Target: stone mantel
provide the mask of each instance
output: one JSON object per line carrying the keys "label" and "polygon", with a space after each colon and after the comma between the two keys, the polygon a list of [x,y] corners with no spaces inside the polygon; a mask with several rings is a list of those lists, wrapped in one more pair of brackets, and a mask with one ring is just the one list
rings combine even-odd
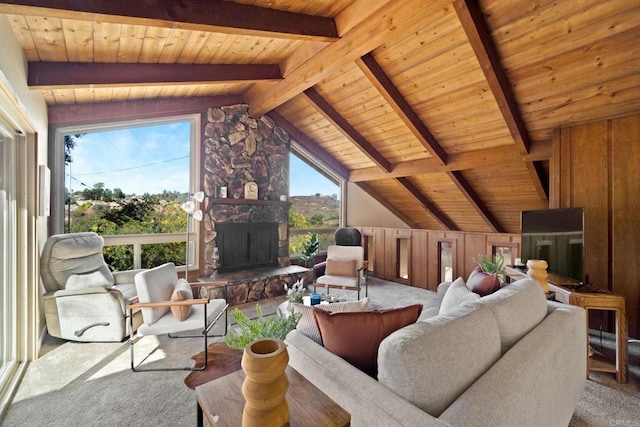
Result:
{"label": "stone mantel", "polygon": [[261,205],[282,206],[286,207],[290,206],[290,202],[274,200],[264,200],[244,199],[222,198],[213,198],[209,201],[213,204],[218,204],[241,205]]}

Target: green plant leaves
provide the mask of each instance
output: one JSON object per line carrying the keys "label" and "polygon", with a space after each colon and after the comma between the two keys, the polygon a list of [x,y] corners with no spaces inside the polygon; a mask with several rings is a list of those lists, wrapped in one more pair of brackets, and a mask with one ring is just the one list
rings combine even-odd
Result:
{"label": "green plant leaves", "polygon": [[284,340],[289,332],[295,328],[302,315],[301,313],[292,313],[289,317],[285,317],[279,308],[275,316],[264,318],[260,304],[256,304],[257,319],[253,320],[248,317],[237,308],[233,309],[231,313],[232,317],[236,320],[237,326],[236,332],[229,332],[224,338],[225,343],[230,347],[244,351],[244,348],[250,343],[258,339],[271,337]]}

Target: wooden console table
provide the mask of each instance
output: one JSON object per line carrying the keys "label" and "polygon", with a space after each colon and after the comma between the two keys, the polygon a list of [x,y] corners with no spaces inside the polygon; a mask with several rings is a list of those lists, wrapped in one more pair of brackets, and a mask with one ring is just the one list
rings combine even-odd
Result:
{"label": "wooden console table", "polygon": [[[595,371],[615,373],[617,383],[627,383],[628,362],[627,321],[624,297],[606,291],[598,292],[578,292],[569,287],[563,286],[549,277],[549,290],[555,293],[555,300],[563,303],[581,307],[587,311],[587,340],[588,338],[588,310],[600,310],[613,311],[615,315],[615,331],[616,347],[614,363],[599,355],[595,354],[587,358],[587,378],[590,371]],[[516,280],[528,276],[520,270],[507,267],[506,272],[509,277]]]}
{"label": "wooden console table", "polygon": [[[290,383],[286,396],[290,412],[290,427],[301,426],[348,426],[350,422],[350,414],[347,412],[294,369],[289,366],[285,369]],[[242,425],[242,414],[245,401],[241,391],[242,386],[245,376],[244,371],[240,370],[195,388],[198,405],[198,426],[206,425],[212,427],[236,427]]]}

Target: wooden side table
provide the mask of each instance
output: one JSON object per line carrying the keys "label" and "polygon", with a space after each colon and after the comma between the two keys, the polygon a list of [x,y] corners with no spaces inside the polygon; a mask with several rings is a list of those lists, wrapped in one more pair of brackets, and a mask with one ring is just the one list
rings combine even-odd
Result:
{"label": "wooden side table", "polygon": [[615,363],[612,363],[608,360],[598,355],[594,355],[588,358],[587,365],[587,376],[590,371],[595,371],[615,373],[617,382],[622,383],[627,383],[628,362],[627,321],[626,315],[625,300],[622,296],[606,292],[595,292],[591,293],[581,292],[577,292],[568,288],[552,284],[548,285],[556,294],[556,300],[564,303],[582,307],[587,311],[587,320],[589,310],[606,310],[615,312],[615,336],[616,342]]}
{"label": "wooden side table", "polygon": [[[626,383],[628,375],[628,357],[627,324],[625,301],[624,297],[604,291],[598,292],[578,292],[567,286],[561,286],[565,279],[551,274],[548,279],[550,293],[555,293],[554,297],[556,301],[581,307],[587,311],[587,320],[589,310],[606,310],[615,312],[615,337],[616,341],[615,364],[599,355],[588,356],[587,363],[587,378],[590,371],[595,371],[615,373],[617,383]],[[525,273],[513,268],[508,267],[504,270],[511,280],[516,280],[527,277]],[[588,321],[587,323],[587,339],[588,337]],[[565,280],[570,282],[571,278]]]}
{"label": "wooden side table", "polygon": [[[287,397],[290,413],[290,426],[348,426],[350,422],[350,414],[347,412],[294,369],[288,366],[286,370],[290,385],[287,393]],[[198,407],[198,426],[206,425],[212,427],[236,427],[242,425],[242,413],[245,401],[241,389],[245,377],[244,372],[241,370],[197,387],[196,392]]]}

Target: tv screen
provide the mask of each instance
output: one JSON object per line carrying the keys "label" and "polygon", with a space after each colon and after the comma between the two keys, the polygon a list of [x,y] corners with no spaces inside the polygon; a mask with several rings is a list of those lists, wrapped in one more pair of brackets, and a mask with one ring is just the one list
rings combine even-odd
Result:
{"label": "tv screen", "polygon": [[550,209],[525,211],[521,212],[521,242],[522,246],[521,257],[524,263],[530,259],[538,259],[548,261],[548,272],[573,279],[584,284],[584,208],[562,208],[560,209]]}

